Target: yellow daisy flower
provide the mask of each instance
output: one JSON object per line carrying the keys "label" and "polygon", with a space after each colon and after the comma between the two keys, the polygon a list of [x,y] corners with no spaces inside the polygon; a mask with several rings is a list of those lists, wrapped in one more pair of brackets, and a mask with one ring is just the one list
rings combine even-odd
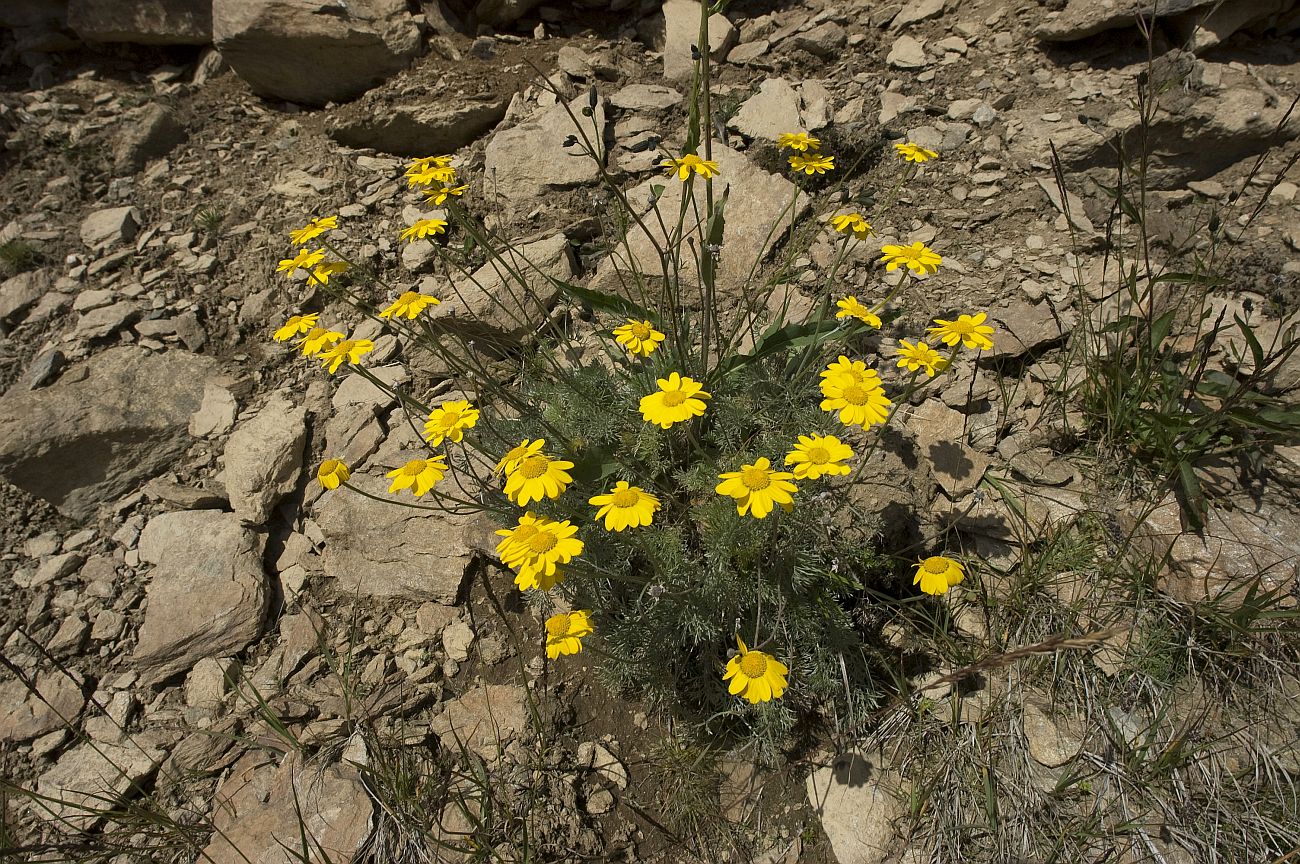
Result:
{"label": "yellow daisy flower", "polygon": [[384,476],[394,479],[388,490],[392,494],[409,488],[416,498],[421,497],[433,488],[444,477],[447,467],[444,456],[440,454],[428,459],[417,459],[409,461],[401,467],[389,472]]}
{"label": "yellow daisy flower", "polygon": [[796,171],[801,171],[808,175],[823,174],[835,168],[833,156],[827,156],[811,152],[808,156],[789,156],[789,165]]}
{"label": "yellow daisy flower", "polygon": [[461,197],[468,188],[468,184],[457,186],[443,186],[437,189],[429,190],[425,193],[426,197],[426,202],[435,206],[441,206],[452,196]]}
{"label": "yellow daisy flower", "polygon": [[854,295],[849,295],[837,301],[837,312],[835,316],[838,319],[849,317],[856,319],[869,326],[877,329],[881,327],[881,319],[866,307],[862,305]]}
{"label": "yellow daisy flower", "polygon": [[527,542],[538,530],[538,523],[546,521],[544,517],[540,519],[530,511],[526,511],[519,519],[514,528],[495,530],[495,535],[503,537],[496,547],[496,552],[501,561],[508,566],[514,567],[529,554]]}
{"label": "yellow daisy flower", "polygon": [[320,284],[328,284],[331,276],[345,272],[351,267],[348,263],[341,261],[321,263],[311,271],[311,279]]}
{"label": "yellow daisy flower", "polygon": [[558,565],[552,574],[544,571],[530,572],[526,573],[522,572],[517,573],[514,580],[515,584],[522,593],[532,589],[547,591],[565,579],[565,568]]}
{"label": "yellow daisy flower", "polygon": [[820,386],[822,392],[825,396],[827,387],[836,384],[855,383],[861,386],[878,389],[883,386],[877,370],[867,368],[865,362],[858,360],[850,360],[845,355],[840,355],[837,360],[830,364],[820,374],[821,379]]}
{"label": "yellow daisy flower", "polygon": [[418,220],[401,232],[400,239],[409,242],[419,239],[424,239],[430,236],[436,236],[445,233],[447,224],[446,220],[430,218]]}
{"label": "yellow daisy flower", "polygon": [[768,701],[774,698],[780,698],[787,688],[788,667],[765,652],[748,649],[741,638],[736,636],[739,650],[727,663],[723,681],[730,680],[729,691],[731,695],[740,695],[752,704]]}
{"label": "yellow daisy flower", "polygon": [[909,142],[907,143],[895,143],[894,147],[901,157],[906,161],[920,163],[938,158],[938,152],[928,149]]}
{"label": "yellow daisy flower", "polygon": [[545,649],[548,658],[553,660],[562,655],[572,655],[582,651],[581,639],[595,632],[590,622],[590,610],[576,610],[568,613],[562,613],[549,617],[545,623],[546,636]]}
{"label": "yellow daisy flower", "polygon": [[619,532],[631,528],[647,526],[652,523],[653,515],[661,509],[661,503],[657,497],[646,492],[639,487],[631,486],[625,481],[618,481],[615,487],[606,494],[594,496],[588,500],[590,504],[599,508],[595,518],[604,520],[605,530]]}
{"label": "yellow daisy flower", "polygon": [[655,329],[650,321],[637,321],[629,318],[626,323],[616,328],[612,331],[618,343],[623,346],[631,353],[645,357],[653,353],[666,338],[665,334]]}
{"label": "yellow daisy flower", "polygon": [[428,186],[437,183],[447,186],[454,183],[456,175],[455,169],[448,164],[438,164],[431,162],[417,166],[413,165],[405,174],[409,187]]}
{"label": "yellow daisy flower", "polygon": [[662,429],[668,429],[674,424],[704,414],[706,407],[704,400],[711,398],[711,394],[702,390],[699,383],[688,377],[681,376],[674,371],[667,379],[656,379],[661,391],[642,397],[639,404],[640,410],[646,422],[658,424]]}
{"label": "yellow daisy flower", "polygon": [[304,357],[312,357],[319,354],[330,346],[345,339],[345,333],[317,327],[312,329],[297,343],[300,347]]}
{"label": "yellow daisy flower", "polygon": [[795,475],[787,472],[772,471],[770,461],[764,457],[760,457],[753,464],[743,465],[740,471],[720,473],[719,477],[721,481],[714,490],[719,494],[734,498],[737,503],[737,513],[742,516],[749,515],[762,520],[773,510],[774,505],[779,505],[788,512],[793,506],[792,494],[798,489],[791,481]]}
{"label": "yellow daisy flower", "polygon": [[779,136],[777,142],[779,147],[804,152],[811,150],[814,151],[818,150],[821,142],[818,138],[812,136],[805,132],[800,131],[795,133],[784,133]]}
{"label": "yellow daisy flower", "polygon": [[464,430],[475,427],[481,413],[466,400],[456,400],[442,403],[434,408],[429,414],[423,430],[423,438],[432,446],[437,447],[445,439],[459,443],[463,438]]}
{"label": "yellow daisy flower", "polygon": [[919,369],[924,369],[928,377],[933,377],[948,367],[948,360],[931,348],[923,341],[919,341],[914,345],[906,339],[899,339],[898,344],[897,366],[913,373]]}
{"label": "yellow daisy flower", "polygon": [[314,328],[319,317],[319,313],[311,313],[304,315],[293,315],[278,329],[273,333],[273,339],[278,342],[284,342],[298,335],[310,332]]}
{"label": "yellow daisy flower", "polygon": [[352,364],[358,364],[363,355],[372,351],[375,347],[373,341],[366,339],[345,339],[320,354],[319,358],[328,369],[330,374],[335,374],[338,368],[345,360]]}
{"label": "yellow daisy flower", "polygon": [[863,240],[874,234],[874,230],[861,214],[855,212],[833,216],[830,221],[834,230],[842,234],[853,234],[858,240]]}
{"label": "yellow daisy flower", "polygon": [[317,478],[324,489],[334,489],[339,487],[341,483],[346,482],[350,477],[350,470],[346,464],[336,459],[326,459],[318,466]]}
{"label": "yellow daisy flower", "polygon": [[986,313],[981,312],[974,316],[962,314],[954,321],[934,319],[938,326],[928,328],[927,332],[936,337],[949,346],[955,346],[960,342],[964,347],[990,351],[994,346],[990,337],[995,328],[984,323],[987,317]]}
{"label": "yellow daisy flower", "polygon": [[410,176],[424,170],[429,167],[450,167],[452,157],[444,155],[435,156],[417,157],[413,159],[404,172],[406,176]]}
{"label": "yellow daisy flower", "polygon": [[535,455],[540,452],[545,443],[545,439],[538,439],[534,441],[525,438],[521,443],[510,450],[496,464],[493,471],[495,476],[512,473],[523,459],[529,456]]}
{"label": "yellow daisy flower", "polygon": [[815,480],[824,475],[833,476],[849,475],[851,469],[842,462],[853,457],[853,450],[834,436],[800,435],[795,447],[785,456],[785,465],[793,465],[793,477],[799,480]]}
{"label": "yellow daisy flower", "polygon": [[513,469],[508,471],[504,491],[507,497],[518,506],[525,506],[531,501],[558,497],[573,480],[567,469],[573,468],[573,463],[565,460],[557,460],[537,452],[522,457]]}
{"label": "yellow daisy flower", "polygon": [[338,228],[338,216],[329,216],[311,220],[305,227],[290,231],[290,239],[294,245],[301,245],[331,229]]}
{"label": "yellow daisy flower", "polygon": [[840,422],[846,425],[857,425],[867,428],[875,424],[881,424],[887,421],[892,403],[886,396],[882,388],[878,386],[868,386],[843,379],[824,383],[822,390],[825,397],[820,404],[821,410],[834,413],[838,412]]}
{"label": "yellow daisy flower", "polygon": [[522,542],[525,554],[517,559],[513,567],[517,570],[516,583],[523,591],[528,587],[546,585],[541,590],[547,590],[553,584],[560,569],[559,565],[567,564],[583,552],[584,543],[575,537],[578,529],[567,520],[559,522],[547,519],[539,519],[536,525],[537,530]]}
{"label": "yellow daisy flower", "polygon": [[298,252],[294,258],[280,260],[275,272],[282,272],[291,278],[298,269],[305,269],[309,270],[321,262],[325,256],[325,249],[310,251],[303,249]]}
{"label": "yellow daisy flower", "polygon": [[921,242],[916,242],[909,246],[887,244],[881,247],[882,257],[880,262],[887,262],[887,271],[891,272],[904,265],[917,276],[935,273],[942,262],[942,257]]}
{"label": "yellow daisy flower", "polygon": [[380,318],[389,318],[395,316],[399,318],[404,317],[413,320],[427,307],[433,305],[439,305],[441,301],[430,295],[425,295],[411,290],[403,293],[387,307],[378,313]]}
{"label": "yellow daisy flower", "polygon": [[694,173],[707,179],[720,174],[718,162],[711,160],[705,160],[695,154],[685,154],[680,159],[670,158],[662,161],[660,166],[666,169],[667,176],[671,176],[675,173],[680,181],[686,181]]}
{"label": "yellow daisy flower", "polygon": [[931,556],[920,561],[915,567],[914,585],[919,584],[923,592],[936,596],[944,594],[953,586],[961,583],[964,579],[964,569],[960,563],[944,556]]}

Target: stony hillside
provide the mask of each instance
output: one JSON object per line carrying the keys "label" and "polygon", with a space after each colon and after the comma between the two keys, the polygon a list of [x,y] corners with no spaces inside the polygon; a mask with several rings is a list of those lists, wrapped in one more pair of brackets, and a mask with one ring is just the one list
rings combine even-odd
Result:
{"label": "stony hillside", "polygon": [[[440,861],[410,828],[432,812],[450,842],[482,829],[501,845],[444,860],[525,860],[505,839],[528,810],[532,860],[940,862],[1047,860],[1052,853],[1099,861],[1276,861],[1300,848],[1293,784],[1300,773],[1300,670],[1295,641],[1266,629],[1300,601],[1300,445],[1282,442],[1194,466],[1210,505],[1201,533],[1190,532],[1183,501],[1088,436],[1095,419],[1058,396],[1078,376],[1077,333],[1179,305],[1206,283],[1161,278],[1137,301],[1115,263],[1118,186],[1142,204],[1145,247],[1175,275],[1202,252],[1226,275],[1207,290],[1208,323],[1242,317],[1267,353],[1293,342],[1300,291],[1299,6],[1292,0],[1168,0],[1139,23],[1139,0],[920,0],[865,2],[735,0],[711,20],[714,150],[729,196],[721,278],[744,281],[752,255],[806,241],[784,283],[804,303],[833,260],[832,236],[770,236],[768,226],[794,189],[777,136],[804,129],[833,144],[840,170],[804,183],[807,219],[885,200],[897,140],[938,150],[838,272],[844,293],[883,298],[905,278],[877,266],[882,244],[923,242],[943,251],[946,271],[894,293],[883,333],[894,339],[949,313],[985,309],[1000,333],[994,350],[955,366],[945,386],[911,405],[853,493],[855,505],[880,516],[880,543],[902,562],[944,537],[986,568],[940,607],[880,606],[858,622],[883,659],[885,699],[867,729],[809,725],[773,765],[742,749],[709,749],[667,710],[614,696],[585,654],[558,668],[514,631],[537,618],[496,561],[494,525],[484,518],[406,509],[319,486],[315,466],[328,455],[378,483],[419,440],[397,400],[359,376],[327,376],[270,337],[289,314],[321,312],[377,343],[366,363],[387,384],[442,395],[464,384],[309,283],[276,274],[292,228],[337,213],[337,242],[399,291],[448,283],[432,242],[397,239],[420,214],[403,176],[409,157],[448,154],[467,185],[465,205],[565,280],[614,291],[613,234],[599,165],[576,154],[570,111],[590,104],[606,174],[642,201],[685,140],[700,6],[693,0],[479,1],[9,0],[0,11],[0,490],[3,525],[0,699],[1,848],[17,860],[290,861],[306,824],[312,861]],[[593,332],[589,311],[565,300],[500,321],[490,311],[502,289],[489,281],[473,317],[487,371],[510,380],[538,326],[566,315],[579,335]],[[1126,533],[1151,553],[1133,603],[1095,577]],[[1271,411],[1296,406],[1300,361],[1293,347],[1258,386]],[[1227,331],[1210,353],[1215,372],[1249,379],[1250,341]],[[468,781],[445,766],[480,755],[493,793],[459,809]],[[1138,100],[1150,80],[1168,82],[1153,113]],[[901,568],[883,594],[915,594]]]}

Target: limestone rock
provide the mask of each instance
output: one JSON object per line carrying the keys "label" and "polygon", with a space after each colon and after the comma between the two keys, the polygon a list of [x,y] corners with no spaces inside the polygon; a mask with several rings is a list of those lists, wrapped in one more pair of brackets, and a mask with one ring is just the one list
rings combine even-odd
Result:
{"label": "limestone rock", "polygon": [[[748,275],[755,256],[765,256],[784,236],[783,224],[788,226],[791,216],[787,213],[773,231],[776,212],[772,203],[792,201],[795,186],[784,177],[764,171],[735,150],[715,144],[712,157],[719,163],[720,174],[713,182],[715,197],[727,196],[723,242],[719,251],[718,282],[723,291],[734,291]],[[625,280],[631,266],[652,277],[661,270],[654,243],[639,225],[630,229],[627,244],[617,243],[599,266],[591,287],[630,297],[639,297],[636,286]],[[663,194],[657,205],[661,213],[674,215],[663,220],[671,227],[680,208],[687,184],[656,178],[639,185],[627,193],[632,206],[640,212],[646,212],[653,187],[663,187]],[[661,249],[668,246],[668,237],[653,218],[645,222]],[[683,261],[681,279],[688,284],[698,280],[693,263]],[[691,184],[701,215],[706,211],[703,183]],[[793,218],[799,219],[807,212],[807,197],[801,195]]]}
{"label": "limestone rock", "polygon": [[940,16],[943,12],[946,0],[910,0],[898,13],[893,19],[890,25],[891,29],[898,30],[919,22]]}
{"label": "limestone rock", "polygon": [[1073,329],[1078,317],[1070,308],[1057,313],[1046,301],[1032,304],[1018,298],[989,311],[989,323],[996,329],[993,335],[994,349],[982,353],[981,359],[996,360],[1021,357],[1028,353],[1042,349],[1060,341]]}
{"label": "limestone rock", "polygon": [[336,141],[349,147],[373,148],[382,152],[410,156],[421,156],[433,153],[452,153],[470,144],[495,127],[505,115],[510,100],[503,97],[469,98],[457,99],[450,104],[441,100],[433,100],[380,105],[367,95],[338,112],[329,123],[329,134]]}
{"label": "limestone rock", "polygon": [[1070,723],[1057,721],[1049,705],[1030,698],[1023,705],[1023,728],[1030,754],[1038,763],[1050,768],[1059,767],[1066,764],[1078,754],[1082,746],[1082,739]]}
{"label": "limestone rock", "polygon": [[238,411],[238,404],[234,395],[226,388],[214,383],[206,383],[203,388],[200,405],[189,419],[188,432],[195,437],[207,437],[224,434],[233,428]]}
{"label": "limestone rock", "polygon": [[[689,79],[693,73],[695,64],[692,55],[692,48],[698,41],[702,8],[697,0],[666,0],[662,8],[662,20],[655,22],[655,29],[650,35],[650,45],[663,53],[665,77],[671,80]],[[711,61],[721,62],[725,60],[728,52],[738,42],[738,30],[723,14],[716,13],[709,17],[709,48]]]}
{"label": "limestone rock", "polygon": [[15,322],[50,289],[52,283],[49,273],[43,270],[34,270],[11,277],[0,284],[0,334],[7,332],[6,325]]}
{"label": "limestone rock", "polygon": [[300,474],[306,434],[306,408],[294,406],[287,398],[278,395],[271,398],[259,412],[232,433],[225,448],[225,485],[235,512],[246,525],[261,525],[268,520],[276,504],[295,489]]}
{"label": "limestone rock", "polygon": [[[1064,10],[1038,27],[1033,34],[1040,40],[1052,42],[1079,40],[1112,28],[1134,25],[1139,15],[1149,19],[1153,14],[1159,17],[1167,17],[1214,4],[1218,0],[1100,0],[1069,0]],[[1259,0],[1246,0],[1253,4]]]}
{"label": "limestone rock", "polygon": [[107,248],[122,242],[129,242],[134,239],[140,223],[140,214],[134,207],[125,206],[96,210],[84,218],[80,227],[80,236],[83,243],[93,249]]}
{"label": "limestone rock", "polygon": [[239,761],[217,791],[213,823],[216,829],[201,858],[214,864],[287,864],[300,860],[304,831],[312,860],[352,861],[369,835],[375,808],[356,769],[346,764],[323,766],[304,764],[297,752],[290,752],[278,767],[262,763],[263,757],[250,755]]}
{"label": "limestone rock", "polygon": [[0,27],[15,28],[42,28],[66,25],[67,9],[67,0],[8,0],[4,4],[0,4]]}
{"label": "limestone rock", "polygon": [[496,761],[499,751],[527,728],[527,716],[522,689],[514,685],[488,685],[478,687],[447,703],[443,712],[433,718],[431,729],[439,738],[444,748],[456,753],[464,746],[490,762]]}
{"label": "limestone rock", "polygon": [[174,112],[160,104],[151,104],[123,120],[123,127],[114,137],[114,159],[118,173],[131,174],[143,169],[148,161],[165,156],[186,138],[186,130]]}
{"label": "limestone rock", "polygon": [[[455,603],[475,554],[489,542],[491,527],[478,517],[453,515],[435,511],[416,510],[369,499],[342,488],[327,493],[320,499],[318,521],[326,540],[323,563],[326,575],[337,580],[339,591],[374,597],[395,597],[430,600],[450,605]],[[387,498],[388,480],[364,474],[354,474],[351,482],[370,493]]]}
{"label": "limestone rock", "polygon": [[896,845],[894,824],[906,814],[905,808],[897,796],[901,780],[895,773],[883,770],[857,754],[849,754],[837,758],[835,765],[819,769],[809,776],[806,785],[809,802],[816,811],[839,864],[882,864],[892,853]]}
{"label": "limestone rock", "polygon": [[[487,349],[498,343],[503,350],[514,346],[534,332],[546,319],[562,292],[545,277],[563,280],[572,278],[577,269],[569,242],[563,234],[557,234],[550,237],[516,246],[517,253],[502,250],[505,263],[490,261],[475,271],[472,278],[455,281],[443,303],[428,310],[437,327],[452,327],[477,333]],[[527,274],[529,289],[526,293],[511,273]]]}
{"label": "limestone rock", "polygon": [[748,138],[761,138],[775,142],[781,134],[796,131],[813,132],[827,125],[829,120],[824,110],[824,102],[818,99],[824,90],[817,84],[806,92],[803,84],[797,88],[783,78],[767,78],[760,86],[758,93],[746,100],[729,124]]}
{"label": "limestone rock", "polygon": [[153,517],[140,536],[139,551],[141,560],[155,565],[148,585],[145,619],[140,628],[134,659],[145,683],[155,683],[192,667],[198,660],[209,657],[224,657],[237,653],[260,635],[268,598],[266,577],[261,564],[265,539],[242,526],[235,515],[205,511],[178,511]]}
{"label": "limestone rock", "polygon": [[927,66],[927,60],[924,48],[924,42],[920,41],[909,35],[902,35],[895,40],[886,58],[887,65],[902,69],[918,69]]}
{"label": "limestone rock", "polygon": [[53,503],[74,519],[90,515],[98,503],[115,499],[134,489],[139,482],[172,464],[185,447],[185,428],[191,414],[198,408],[205,380],[214,372],[214,361],[178,350],[148,355],[132,347],[119,347],[102,352],[46,389],[27,392],[12,390],[0,398],[0,471],[12,484]]}
{"label": "limestone rock", "polygon": [[405,67],[419,53],[420,33],[403,0],[350,0],[345,4],[302,3],[291,0],[212,0],[213,38],[216,47],[230,67],[260,95],[310,105],[352,99]]}
{"label": "limestone rock", "polygon": [[130,740],[119,743],[109,742],[88,742],[78,745],[61,756],[55,765],[43,772],[37,782],[37,792],[56,803],[46,804],[52,809],[54,818],[67,820],[70,826],[84,830],[92,829],[102,818],[96,811],[109,809],[118,796],[129,797],[134,786],[149,775],[160,765],[167,753],[162,749],[163,735],[153,730],[133,734]]}
{"label": "limestone rock", "polygon": [[124,42],[140,44],[173,45],[181,44],[204,45],[212,41],[212,3],[194,0],[68,0],[67,13],[69,26],[82,39],[89,42]]}
{"label": "limestone rock", "polygon": [[467,661],[475,637],[475,633],[468,623],[461,620],[455,620],[442,632],[441,640],[448,659],[460,662]]}
{"label": "limestone rock", "polygon": [[485,152],[485,176],[496,184],[507,200],[523,199],[529,202],[546,194],[549,190],[569,188],[596,182],[599,177],[599,165],[582,150],[581,142],[564,148],[563,142],[579,132],[569,111],[577,118],[588,139],[596,143],[591,129],[604,130],[606,124],[605,101],[598,98],[593,118],[582,117],[581,110],[588,106],[587,97],[583,95],[566,106],[557,104],[516,126],[498,132],[487,145]]}
{"label": "limestone rock", "polygon": [[610,104],[619,109],[637,112],[650,112],[666,110],[682,104],[683,96],[678,90],[668,86],[643,84],[630,84],[610,95],[609,100]]}
{"label": "limestone rock", "polygon": [[75,724],[86,702],[81,686],[61,671],[56,670],[39,674],[34,682],[38,695],[30,693],[21,681],[13,680],[0,683],[0,741],[12,743],[27,741]]}

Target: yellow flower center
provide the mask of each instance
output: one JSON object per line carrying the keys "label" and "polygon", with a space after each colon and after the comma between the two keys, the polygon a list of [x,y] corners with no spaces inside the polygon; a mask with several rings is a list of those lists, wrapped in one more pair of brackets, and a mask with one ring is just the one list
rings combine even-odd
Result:
{"label": "yellow flower center", "polygon": [[527,479],[537,479],[545,474],[550,461],[547,456],[536,455],[525,459],[521,464],[518,469],[523,476]]}
{"label": "yellow flower center", "polygon": [[403,474],[411,476],[417,475],[423,472],[426,464],[424,460],[414,460],[403,466],[402,470]]}
{"label": "yellow flower center", "polygon": [[806,454],[809,462],[820,465],[828,463],[831,459],[830,455],[827,449],[821,446],[815,446],[807,450]]}
{"label": "yellow flower center", "polygon": [[542,554],[550,551],[558,544],[558,538],[550,532],[540,531],[533,535],[525,541],[529,550],[536,554]]}
{"label": "yellow flower center", "polygon": [[556,639],[564,636],[568,633],[570,624],[570,615],[566,613],[562,613],[548,619],[545,624],[547,634],[549,638]]}
{"label": "yellow flower center", "polygon": [[510,536],[510,540],[519,543],[527,544],[532,537],[538,533],[540,529],[535,524],[529,523],[525,523],[517,527]]}
{"label": "yellow flower center", "polygon": [[461,416],[459,412],[450,409],[445,410],[438,422],[439,427],[446,429],[453,427],[461,421]]}
{"label": "yellow flower center", "polygon": [[868,400],[868,391],[863,387],[855,383],[844,388],[842,392],[842,398],[850,404],[859,406],[867,404]]}
{"label": "yellow flower center", "polygon": [[768,663],[766,656],[760,652],[752,651],[743,655],[740,664],[740,671],[747,677],[752,679],[760,678],[765,674]]}
{"label": "yellow flower center", "polygon": [[643,323],[635,323],[631,325],[630,332],[632,336],[639,340],[645,340],[650,338],[651,334],[651,327]]}
{"label": "yellow flower center", "polygon": [[678,390],[676,391],[668,391],[663,394],[663,404],[667,407],[678,407],[686,401],[687,397],[684,392]]}
{"label": "yellow flower center", "polygon": [[612,493],[611,500],[612,505],[617,508],[631,508],[638,504],[639,500],[639,496],[637,492],[629,488],[630,489],[619,489]]}
{"label": "yellow flower center", "polygon": [[964,321],[960,319],[950,323],[947,328],[948,331],[964,335],[973,334],[975,331],[974,326],[968,321]]}
{"label": "yellow flower center", "polygon": [[949,563],[946,558],[939,556],[932,556],[925,559],[922,565],[924,570],[929,573],[937,575],[945,573],[949,568]]}
{"label": "yellow flower center", "polygon": [[767,488],[771,485],[771,479],[768,471],[755,467],[749,467],[742,470],[741,475],[741,481],[744,486],[753,491],[760,491]]}

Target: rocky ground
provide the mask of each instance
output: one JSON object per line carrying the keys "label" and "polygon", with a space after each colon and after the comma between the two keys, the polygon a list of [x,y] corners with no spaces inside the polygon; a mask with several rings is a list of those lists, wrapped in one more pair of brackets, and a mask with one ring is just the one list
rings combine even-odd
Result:
{"label": "rocky ground", "polygon": [[[657,176],[658,147],[680,147],[698,7],[690,0],[534,4],[350,3],[326,14],[265,0],[139,2],[27,0],[0,11],[0,200],[0,498],[4,511],[0,765],[4,778],[45,798],[8,794],[2,838],[30,859],[285,861],[302,821],[331,860],[419,861],[409,826],[435,812],[449,838],[478,826],[513,861],[523,795],[533,860],[1044,861],[1054,846],[1095,861],[1278,860],[1295,845],[1296,808],[1267,797],[1300,774],[1300,687],[1293,645],[1272,638],[1230,671],[1151,647],[1206,639],[1184,613],[1261,573],[1286,610],[1296,601],[1300,448],[1263,453],[1265,486],[1244,487],[1233,470],[1207,465],[1217,504],[1204,536],[1184,534],[1172,498],[1136,526],[1156,552],[1144,601],[1120,610],[1090,575],[1143,484],[1072,441],[1051,393],[1071,367],[1071,338],[1084,316],[1114,315],[1116,274],[1105,266],[1118,145],[1138,147],[1137,81],[1150,73],[1177,81],[1151,128],[1147,227],[1171,261],[1215,216],[1230,277],[1208,300],[1284,337],[1300,298],[1300,211],[1295,180],[1300,10],[1290,1],[1168,2],[1153,35],[1154,61],[1125,1],[732,2],[712,27],[722,171],[730,190],[723,278],[736,278],[790,188],[773,143],[779,133],[807,129],[834,143],[843,171],[814,189],[811,215],[878,192],[893,168],[884,142],[907,138],[944,154],[917,175],[842,276],[847,290],[880,295],[879,244],[923,240],[944,252],[946,272],[900,292],[886,332],[906,336],[943,312],[987,309],[1001,332],[995,350],[913,407],[864,486],[893,548],[949,534],[987,566],[932,619],[908,611],[873,623],[870,638],[899,663],[898,701],[873,728],[806,742],[779,767],[699,746],[658,710],[612,697],[586,662],[550,667],[517,633],[537,626],[491,559],[491,526],[480,519],[402,510],[316,486],[312,469],[325,454],[346,460],[364,488],[415,442],[394,401],[359,377],[327,378],[269,339],[286,314],[323,306],[325,298],[273,274],[290,230],[315,215],[340,214],[339,242],[402,287],[438,279],[432,246],[395,239],[412,218],[402,156],[452,153],[475,209],[575,280],[607,281],[595,166],[571,153],[569,118],[541,75],[574,100],[595,88],[609,169],[632,191]],[[369,359],[381,378],[425,393],[451,384],[386,336]],[[1140,798],[1157,758],[1191,735],[1208,753],[1158,806]],[[1201,785],[1259,815],[1208,834]],[[813,284],[831,261],[830,239],[818,238],[794,263],[793,285]],[[943,671],[1029,645],[1024,662],[994,665],[956,690]],[[1108,634],[1056,665],[1032,645],[1098,631]],[[1300,369],[1295,354],[1266,385],[1293,403]],[[448,766],[474,764],[473,753],[492,765],[487,782]],[[495,339],[522,339],[512,321],[486,324]],[[1211,644],[1205,657],[1239,659],[1240,645]],[[327,314],[367,330],[357,314],[330,305]]]}

